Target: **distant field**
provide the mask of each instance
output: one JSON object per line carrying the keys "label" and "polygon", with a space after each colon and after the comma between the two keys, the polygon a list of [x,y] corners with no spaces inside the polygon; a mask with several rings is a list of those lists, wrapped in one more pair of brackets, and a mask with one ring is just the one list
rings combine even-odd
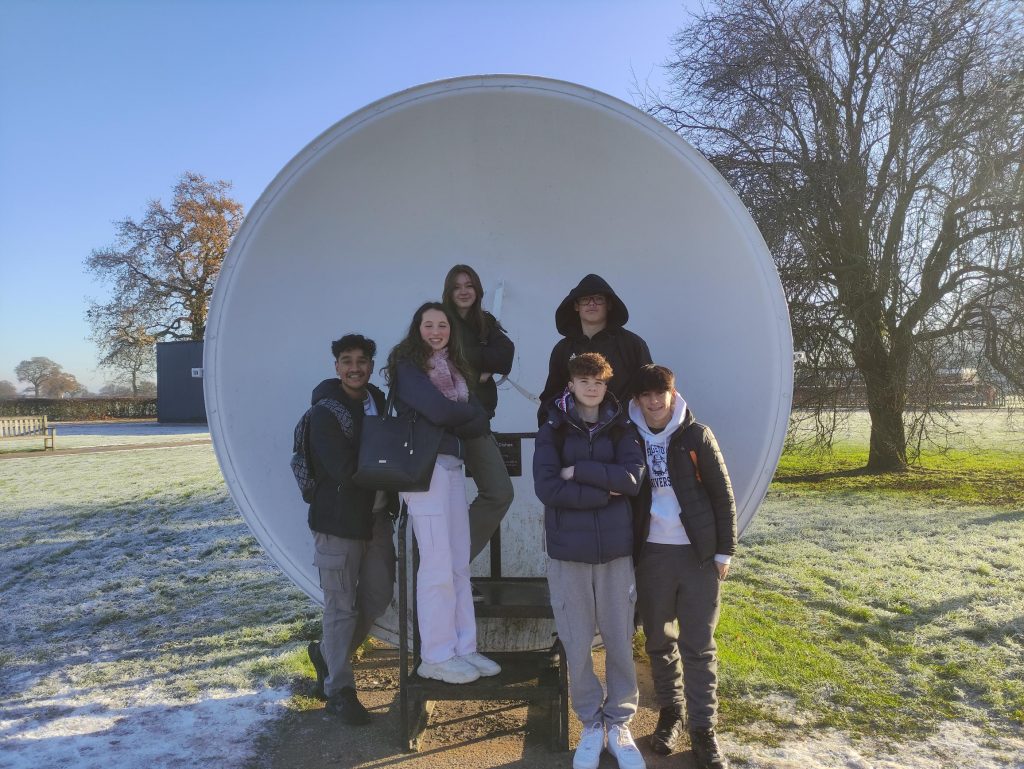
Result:
{"label": "distant field", "polygon": [[[925,448],[933,450],[950,449],[972,449],[1024,451],[1024,402],[1009,409],[966,409],[934,415],[929,423],[932,439],[930,443],[925,442]],[[838,446],[867,448],[870,431],[870,417],[865,409],[839,411],[837,418],[835,440]],[[795,436],[801,442],[813,437],[814,426],[809,413],[794,412]]]}

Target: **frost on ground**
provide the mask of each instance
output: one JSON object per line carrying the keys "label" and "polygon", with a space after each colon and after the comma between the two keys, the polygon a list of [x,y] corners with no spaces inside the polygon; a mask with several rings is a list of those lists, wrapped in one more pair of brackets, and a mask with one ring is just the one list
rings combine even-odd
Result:
{"label": "frost on ground", "polygon": [[[137,451],[4,459],[0,471],[0,768],[56,767],[165,769],[188,766],[239,767],[249,762],[258,732],[282,713],[301,667],[302,640],[318,635],[319,611],[264,555],[227,495],[211,446],[200,445]],[[723,741],[736,766],[757,769],[1024,769],[1024,744],[1015,723],[992,715],[1007,712],[1024,668],[1024,562],[1020,533],[1024,510],[908,509],[878,495],[854,494],[832,499],[775,490],[751,528],[726,589],[725,609],[737,608],[734,625],[723,624],[720,646],[743,657],[744,623],[762,611],[784,635],[803,637],[808,659],[824,671],[820,688],[803,687],[807,701],[769,677],[773,651],[763,639],[754,671],[728,681],[741,665],[736,655],[723,664],[723,707],[753,700],[772,719],[764,728],[726,712]],[[888,687],[896,695],[878,706],[892,724],[921,720],[917,701],[954,702],[953,714],[937,714],[928,730],[876,739],[870,723],[845,715],[825,674],[833,670],[840,683],[854,670],[875,677],[852,681],[850,697],[868,696],[855,688]],[[782,655],[784,683],[796,675],[788,657]],[[144,443],[155,436],[142,434],[116,438]],[[565,754],[553,754],[553,765],[569,766]],[[494,755],[495,764],[512,764],[515,758]],[[826,716],[842,722],[838,730],[822,719]],[[398,755],[374,766],[402,762]]]}
{"label": "frost on ground", "polygon": [[943,723],[935,734],[922,741],[895,745],[889,748],[854,743],[846,735],[833,730],[816,732],[811,739],[804,737],[786,741],[776,747],[724,741],[735,766],[750,769],[1020,769],[1024,766],[1024,739],[1005,737],[995,739],[976,727],[960,723]]}
{"label": "frost on ground", "polygon": [[253,746],[255,728],[278,713],[288,697],[292,673],[285,658],[296,640],[316,633],[316,607],[279,572],[256,544],[227,494],[210,446],[192,446],[148,451],[6,459],[0,467],[0,596],[0,767],[122,767],[233,766],[244,760]]}
{"label": "frost on ground", "polygon": [[[119,445],[140,445],[154,443],[190,442],[209,438],[209,428],[204,424],[161,424],[153,421],[142,422],[52,423],[56,430],[56,448],[61,449]],[[11,440],[0,440],[0,453],[8,451],[25,451],[43,447],[41,437],[38,448],[25,439]]]}

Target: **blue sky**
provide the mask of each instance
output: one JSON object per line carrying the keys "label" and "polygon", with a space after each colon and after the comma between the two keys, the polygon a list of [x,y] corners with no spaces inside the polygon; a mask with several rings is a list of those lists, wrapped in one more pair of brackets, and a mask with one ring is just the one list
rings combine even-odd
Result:
{"label": "blue sky", "polygon": [[570,80],[633,102],[634,79],[661,85],[673,33],[686,24],[695,0],[576,0],[465,2],[206,0],[92,1],[4,0],[0,5],[0,287],[0,378],[15,382],[14,367],[23,359],[43,355],[56,361],[95,391],[110,377],[95,367],[96,355],[84,317],[88,297],[102,299],[105,291],[82,267],[91,250],[113,244],[115,219],[140,216],[148,200],[166,198],[185,169],[234,182],[233,195],[248,209],[285,163],[322,131],[361,106],[399,90],[428,81],[465,74],[524,73]]}

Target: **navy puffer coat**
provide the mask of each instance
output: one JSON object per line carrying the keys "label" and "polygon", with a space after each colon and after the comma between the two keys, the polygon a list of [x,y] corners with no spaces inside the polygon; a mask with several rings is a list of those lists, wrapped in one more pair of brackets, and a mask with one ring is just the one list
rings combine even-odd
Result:
{"label": "navy puffer coat", "polygon": [[[537,433],[533,463],[535,492],[545,506],[545,526],[547,553],[553,559],[589,563],[605,563],[617,558],[631,555],[633,550],[633,522],[629,498],[638,493],[645,469],[645,451],[637,432],[613,395],[609,393],[600,407],[600,425],[591,432],[579,417],[570,397],[567,411],[559,407],[557,399],[549,405],[548,418]],[[568,481],[560,477],[561,468],[574,466],[574,477]]]}

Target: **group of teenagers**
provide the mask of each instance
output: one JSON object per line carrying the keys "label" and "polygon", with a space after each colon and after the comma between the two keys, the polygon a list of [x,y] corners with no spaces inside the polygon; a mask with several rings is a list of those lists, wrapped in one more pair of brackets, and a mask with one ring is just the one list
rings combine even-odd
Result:
{"label": "group of teenagers", "polygon": [[[548,583],[558,640],[564,647],[572,706],[584,729],[573,757],[573,769],[596,769],[606,748],[623,769],[643,769],[645,762],[628,728],[640,700],[632,645],[637,619],[643,624],[659,716],[650,746],[657,754],[672,754],[687,729],[697,768],[718,769],[729,766],[717,741],[717,659],[714,635],[719,615],[720,593],[737,540],[736,509],[727,469],[712,431],[697,421],[676,388],[673,371],[653,363],[645,340],[625,328],[629,310],[604,279],[591,273],[572,289],[555,311],[556,328],[563,337],[553,348],[540,406],[533,462],[534,491],[543,504]],[[513,500],[513,488],[490,425],[498,401],[495,377],[511,372],[515,347],[496,318],[482,309],[484,290],[476,270],[460,263],[448,271],[441,300],[417,308],[405,337],[391,350],[382,372],[400,414],[410,409],[444,430],[428,490],[396,494],[359,487],[354,483],[362,418],[385,412],[385,394],[371,382],[377,345],[365,336],[351,333],[331,343],[336,375],[313,389],[309,439],[316,486],[308,517],[324,599],[322,640],[308,647],[326,709],[350,725],[368,724],[371,718],[357,696],[351,657],[392,600],[395,576],[393,521],[404,500],[420,551],[416,596],[422,652],[417,675],[458,685],[501,673],[498,663],[478,652],[470,563],[485,547]],[[604,683],[595,673],[591,651],[598,632],[606,650]],[[475,500],[467,502],[466,469],[478,486]]]}

